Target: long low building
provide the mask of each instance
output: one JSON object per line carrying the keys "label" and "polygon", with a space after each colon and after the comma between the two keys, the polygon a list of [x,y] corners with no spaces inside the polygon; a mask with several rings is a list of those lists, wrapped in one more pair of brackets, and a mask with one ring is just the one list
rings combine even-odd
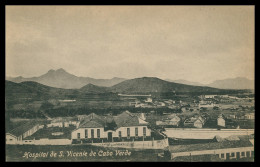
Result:
{"label": "long low building", "polygon": [[225,138],[234,135],[250,135],[254,134],[254,129],[220,129],[198,128],[165,128],[165,130],[164,134],[166,134],[169,138],[186,139],[212,139],[216,136],[221,136],[219,137]]}
{"label": "long low building", "polygon": [[44,125],[39,122],[41,121],[30,121],[23,124],[18,127],[11,130],[6,133],[6,144],[16,144],[20,142],[25,138],[29,136],[30,136],[36,132],[40,129],[44,127]]}
{"label": "long low building", "polygon": [[203,155],[215,155],[221,159],[224,160],[238,159],[248,157],[246,158],[254,156],[254,146],[252,142],[253,141],[245,140],[240,140],[238,141],[226,141],[210,143],[202,144],[179,145],[173,146],[169,146],[169,151],[171,155],[171,159],[173,160],[178,157],[192,156]]}

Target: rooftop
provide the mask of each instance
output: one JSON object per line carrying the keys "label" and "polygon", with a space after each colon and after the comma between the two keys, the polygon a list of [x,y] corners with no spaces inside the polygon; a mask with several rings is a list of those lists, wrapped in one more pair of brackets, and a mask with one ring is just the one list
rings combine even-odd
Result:
{"label": "rooftop", "polygon": [[140,118],[135,114],[130,113],[129,111],[126,111],[116,116],[108,116],[106,117],[97,115],[93,113],[83,118],[83,119],[79,126],[81,128],[87,128],[104,127],[110,123],[115,123],[117,128],[120,127],[132,126],[147,125],[148,123]]}
{"label": "rooftop", "polygon": [[171,161],[180,162],[220,162],[224,160],[222,160],[216,155],[208,154],[204,154],[206,155],[198,155],[186,156],[182,156],[176,157]]}
{"label": "rooftop", "polygon": [[213,143],[197,144],[183,145],[169,146],[169,150],[171,153],[184,152],[194,151],[211,150],[222,149],[231,148],[248,147],[253,147],[252,143],[248,140],[241,140],[237,141],[231,141],[215,142]]}
{"label": "rooftop", "polygon": [[82,122],[80,123],[79,127],[82,128],[91,128],[100,127],[104,127],[106,122],[105,118],[94,113],[89,114],[88,116],[84,117]]}
{"label": "rooftop", "polygon": [[117,127],[135,126],[141,125],[145,125],[149,124],[145,121],[141,119],[137,116],[136,115],[129,112],[130,111],[126,111],[122,113],[117,116],[114,116],[115,123],[117,124]]}
{"label": "rooftop", "polygon": [[21,135],[32,128],[38,124],[38,125],[42,122],[40,121],[33,120],[26,122],[19,126],[13,129],[12,129],[6,133],[9,133],[17,137]]}

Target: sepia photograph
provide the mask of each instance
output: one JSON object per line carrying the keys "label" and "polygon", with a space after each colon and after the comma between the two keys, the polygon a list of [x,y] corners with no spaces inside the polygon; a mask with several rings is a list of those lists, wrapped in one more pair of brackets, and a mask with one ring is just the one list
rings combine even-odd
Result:
{"label": "sepia photograph", "polygon": [[65,5],[5,5],[5,12],[5,129],[5,162],[254,162],[255,114],[255,5],[199,5],[139,6]]}

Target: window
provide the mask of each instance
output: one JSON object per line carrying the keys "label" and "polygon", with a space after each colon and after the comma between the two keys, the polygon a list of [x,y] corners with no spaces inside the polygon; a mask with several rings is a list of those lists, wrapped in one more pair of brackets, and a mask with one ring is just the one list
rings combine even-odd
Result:
{"label": "window", "polygon": [[11,141],[14,139],[9,139]]}
{"label": "window", "polygon": [[216,154],[217,157],[219,157],[219,154]]}
{"label": "window", "polygon": [[224,154],[221,154],[221,158],[224,158]]}
{"label": "window", "polygon": [[138,128],[139,127],[135,128],[135,137],[138,137]]}
{"label": "window", "polygon": [[120,133],[118,135],[120,139],[122,136],[122,132],[121,131],[117,132]]}
{"label": "window", "polygon": [[235,153],[233,151],[231,154],[231,157],[234,157],[235,155]]}
{"label": "window", "polygon": [[91,129],[91,138],[94,138],[94,129]]}
{"label": "window", "polygon": [[254,151],[251,151],[251,156],[255,157],[254,156]]}
{"label": "window", "polygon": [[127,128],[127,137],[129,140],[130,136],[130,128]]}
{"label": "window", "polygon": [[246,153],[246,157],[250,157],[250,151],[247,151]]}
{"label": "window", "polygon": [[97,138],[100,138],[100,129],[97,129]]}
{"label": "window", "polygon": [[245,156],[245,152],[241,152],[241,156]]}
{"label": "window", "polygon": [[85,129],[85,138],[88,138],[88,129]]}
{"label": "window", "polygon": [[80,133],[77,133],[77,138],[80,139]]}
{"label": "window", "polygon": [[143,127],[143,136],[146,137],[146,127]]}

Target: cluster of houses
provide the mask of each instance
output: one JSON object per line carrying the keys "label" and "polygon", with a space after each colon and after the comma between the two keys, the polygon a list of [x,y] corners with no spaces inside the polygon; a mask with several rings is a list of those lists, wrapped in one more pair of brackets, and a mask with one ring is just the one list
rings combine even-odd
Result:
{"label": "cluster of houses", "polygon": [[[150,97],[145,100],[141,101],[136,99],[135,102],[130,102],[130,105],[132,105],[136,108],[167,108],[180,111],[181,112],[189,112],[207,110],[219,110],[217,109],[226,110],[238,110],[242,107],[237,104],[233,103],[234,102],[238,100],[236,99],[241,99],[243,100],[244,98],[233,98],[233,96],[225,95],[202,95],[200,96],[199,97],[199,101],[194,100],[192,103],[179,100],[177,101],[171,99],[167,99],[160,101],[154,100]],[[251,104],[251,102],[249,106],[250,108]],[[250,98],[245,98],[247,99],[249,99]]]}
{"label": "cluster of houses", "polygon": [[205,124],[211,122],[213,122],[213,126],[211,127],[226,127],[226,117],[222,114],[218,115],[218,117],[212,118],[207,114],[205,113],[201,114],[194,114],[193,116],[187,117],[182,115],[172,114],[168,116],[164,119],[159,121],[156,121],[156,125],[158,126],[167,127],[175,127],[192,128],[201,128],[205,127]]}
{"label": "cluster of houses", "polygon": [[75,117],[57,117],[53,119],[47,124],[45,125],[48,127],[65,127],[74,126],[78,126],[79,123],[77,118]]}
{"label": "cluster of houses", "polygon": [[175,109],[180,107],[178,106],[182,106],[186,104],[181,101],[181,100],[177,102],[177,101],[169,99],[161,101],[153,101],[153,99],[149,97],[148,99],[147,97],[147,99],[143,101],[137,100],[135,102],[131,102],[130,105],[134,105],[136,109],[137,108],[157,108],[166,107],[171,109]]}
{"label": "cluster of houses", "polygon": [[46,129],[55,127],[62,128],[67,128],[71,126],[75,127],[71,134],[71,141],[90,142],[100,142],[131,141],[135,140],[136,141],[141,140],[139,141],[150,140],[151,138],[151,130],[148,126],[148,122],[145,121],[146,117],[143,113],[131,113],[128,111],[126,111],[116,116],[109,115],[105,116],[101,116],[94,113],[87,115],[80,115],[76,117],[63,117],[55,118],[51,120],[41,121],[36,120],[27,122],[11,130],[6,133],[6,144],[14,144],[20,141],[26,140],[27,137],[33,135],[38,131],[44,128]]}

